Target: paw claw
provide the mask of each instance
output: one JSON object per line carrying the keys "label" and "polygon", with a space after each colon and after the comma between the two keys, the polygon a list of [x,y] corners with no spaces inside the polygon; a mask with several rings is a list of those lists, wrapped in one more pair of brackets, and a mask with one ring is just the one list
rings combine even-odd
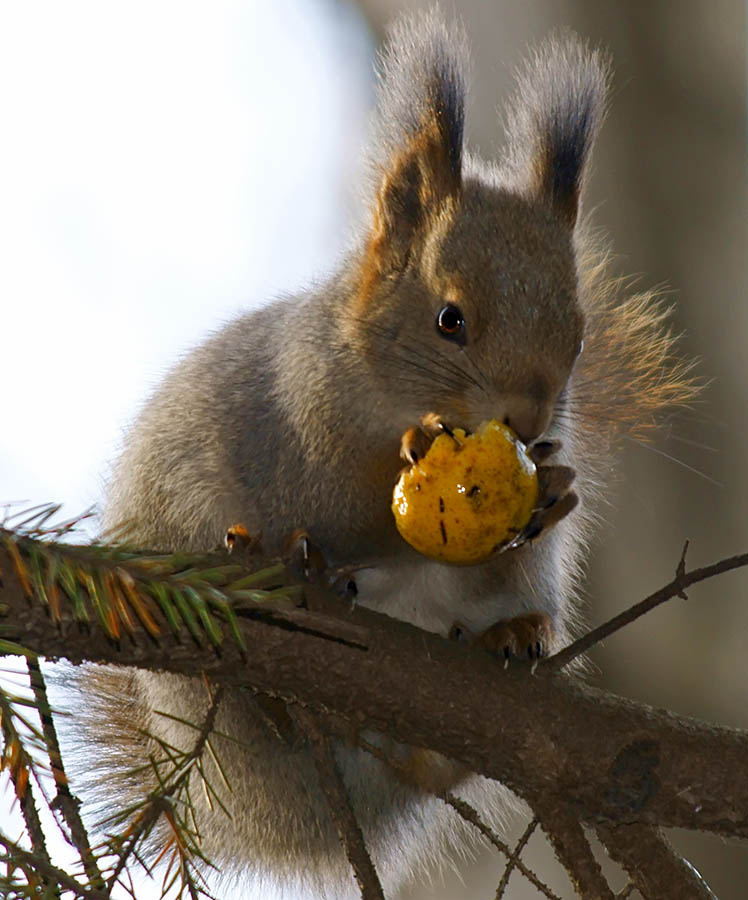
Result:
{"label": "paw claw", "polygon": [[425,432],[433,438],[443,433],[451,437],[458,445],[462,445],[461,441],[456,437],[452,428],[444,421],[440,415],[433,413],[427,413],[422,416],[420,420],[421,426]]}
{"label": "paw claw", "polygon": [[492,653],[504,659],[504,668],[508,667],[511,658],[521,658],[526,656],[535,666],[547,653],[553,642],[554,631],[551,619],[545,613],[533,612],[515,618],[500,620],[477,637],[475,643]]}
{"label": "paw claw", "polygon": [[570,489],[576,474],[573,468],[566,466],[541,466],[537,468],[539,491],[539,497],[531,518],[525,527],[511,540],[497,548],[499,553],[516,549],[530,542],[554,526],[569,514],[578,505],[578,495]]}
{"label": "paw claw", "polygon": [[415,428],[409,428],[403,435],[401,440],[400,453],[401,459],[409,465],[414,465],[425,455],[431,442],[429,438],[420,430]]}
{"label": "paw claw", "polygon": [[543,462],[556,453],[557,453],[561,446],[561,441],[553,439],[551,440],[545,440],[537,441],[528,448],[528,453],[535,464],[538,465]]}
{"label": "paw claw", "polygon": [[224,545],[229,553],[242,552],[247,555],[262,554],[261,534],[252,534],[242,523],[237,523],[227,527],[224,537]]}

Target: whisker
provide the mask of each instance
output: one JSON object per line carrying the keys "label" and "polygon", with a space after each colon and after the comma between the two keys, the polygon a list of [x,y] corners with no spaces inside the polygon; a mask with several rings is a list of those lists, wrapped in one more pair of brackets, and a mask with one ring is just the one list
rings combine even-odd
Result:
{"label": "whisker", "polygon": [[554,410],[553,419],[562,419],[573,424],[580,420],[586,420],[594,423],[601,422],[619,425],[621,420],[613,416],[607,416],[597,413],[591,413],[581,410],[573,409],[575,410]]}
{"label": "whisker", "polygon": [[374,357],[391,364],[398,364],[401,370],[410,369],[422,373],[428,377],[425,383],[431,384],[435,382],[442,386],[456,392],[463,387],[462,383],[447,371],[417,362],[412,357],[393,348],[381,349],[373,348],[371,352]]}
{"label": "whisker", "polygon": [[[725,484],[715,479],[676,456],[651,443],[641,440],[630,434],[625,434],[624,437],[629,441],[643,448],[663,457],[689,471],[711,484],[718,487],[723,488]],[[581,419],[585,419],[589,422],[618,422],[615,418],[593,414],[589,414],[579,411],[558,410],[554,412],[553,421],[557,424],[573,424]]]}
{"label": "whisker", "polygon": [[668,439],[676,440],[680,443],[711,453],[720,453],[719,449],[701,442],[690,439],[671,432],[667,436]]}
{"label": "whisker", "polygon": [[434,384],[435,382],[442,387],[452,391],[457,392],[463,387],[461,383],[449,377],[448,373],[433,369],[417,362],[409,357],[392,352],[374,352],[382,361],[399,364],[402,370],[412,369],[417,372],[424,373],[427,377],[423,383],[428,384]]}
{"label": "whisker", "polygon": [[[479,378],[484,382],[487,381],[485,374],[480,368],[477,363],[465,350],[461,348],[461,351],[468,363],[470,363],[478,374]],[[482,383],[478,386],[487,394],[488,392]]]}
{"label": "whisker", "polygon": [[521,572],[523,576],[530,591],[530,596],[535,596],[535,588],[532,584],[523,562],[519,557],[517,561]]}
{"label": "whisker", "polygon": [[[449,358],[446,354],[441,354],[431,351],[425,347],[416,348],[408,347],[406,353],[411,354],[429,365],[429,371],[433,371],[430,366],[437,367],[443,376],[451,377],[454,383],[454,378],[462,385],[472,384],[485,392],[486,388],[454,360]],[[364,331],[392,339],[393,335],[389,330],[375,323],[359,321]],[[400,358],[404,360],[408,358],[401,355]]]}
{"label": "whisker", "polygon": [[[448,394],[458,394],[463,387],[462,383],[455,378],[448,372],[440,368],[423,365],[404,353],[400,353],[394,348],[375,348],[371,350],[372,358],[387,363],[390,368],[398,372],[401,379],[408,375],[412,376],[406,382],[418,388],[435,385]],[[348,352],[339,348],[338,355],[342,360],[348,358]],[[316,341],[310,339],[305,342],[315,346]]]}
{"label": "whisker", "polygon": [[717,487],[724,488],[724,483],[717,480],[680,459],[653,445],[640,440],[630,435],[626,435],[627,439],[679,465]]}
{"label": "whisker", "polygon": [[447,373],[454,374],[460,381],[468,384],[472,384],[480,388],[483,388],[474,378],[464,371],[458,366],[454,365],[451,360],[441,356],[431,357],[420,351],[417,351],[412,348],[408,348],[408,352],[413,354],[427,362],[443,367],[447,366]]}

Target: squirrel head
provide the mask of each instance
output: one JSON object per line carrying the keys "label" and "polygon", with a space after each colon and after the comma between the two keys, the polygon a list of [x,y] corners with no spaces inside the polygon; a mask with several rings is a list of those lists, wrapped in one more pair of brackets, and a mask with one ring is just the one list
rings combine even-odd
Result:
{"label": "squirrel head", "polygon": [[434,11],[398,24],[383,55],[373,158],[374,185],[371,222],[360,262],[356,289],[348,313],[349,335],[374,378],[396,402],[395,420],[398,427],[431,410],[470,429],[486,418],[502,418],[527,442],[546,431],[582,348],[585,323],[579,296],[575,233],[589,153],[603,113],[607,77],[605,61],[573,35],[551,37],[538,49],[519,78],[517,94],[507,116],[507,152],[496,166],[466,155],[464,144],[465,68],[468,56],[462,30],[449,29]]}

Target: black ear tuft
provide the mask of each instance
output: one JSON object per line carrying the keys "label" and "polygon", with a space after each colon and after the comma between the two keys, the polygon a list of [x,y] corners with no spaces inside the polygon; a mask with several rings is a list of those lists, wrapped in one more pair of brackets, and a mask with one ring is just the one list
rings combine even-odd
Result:
{"label": "black ear tuft", "polygon": [[466,77],[468,54],[464,31],[458,26],[448,27],[436,9],[399,20],[391,31],[381,57],[378,107],[370,155],[375,185],[375,229],[380,250],[392,251],[394,266],[433,214],[438,212],[445,202],[459,192],[461,183]]}
{"label": "black ear tuft", "polygon": [[553,35],[537,48],[519,74],[516,95],[507,112],[507,129],[509,141],[509,166],[524,185],[543,199],[571,226],[575,225],[591,148],[604,115],[609,73],[609,60],[598,50],[590,50],[578,36],[568,32]]}

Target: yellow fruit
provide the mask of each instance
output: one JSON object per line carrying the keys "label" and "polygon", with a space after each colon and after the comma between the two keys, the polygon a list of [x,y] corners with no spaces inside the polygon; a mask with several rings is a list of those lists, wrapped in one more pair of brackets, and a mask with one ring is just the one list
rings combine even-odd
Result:
{"label": "yellow fruit", "polygon": [[525,446],[508,427],[492,419],[469,436],[461,429],[454,429],[455,439],[444,433],[437,437],[424,457],[402,473],[394,489],[392,508],[398,530],[405,540],[422,554],[447,563],[469,565],[484,561],[503,543],[513,538],[529,521],[538,496],[538,485],[535,465],[528,455]]}

